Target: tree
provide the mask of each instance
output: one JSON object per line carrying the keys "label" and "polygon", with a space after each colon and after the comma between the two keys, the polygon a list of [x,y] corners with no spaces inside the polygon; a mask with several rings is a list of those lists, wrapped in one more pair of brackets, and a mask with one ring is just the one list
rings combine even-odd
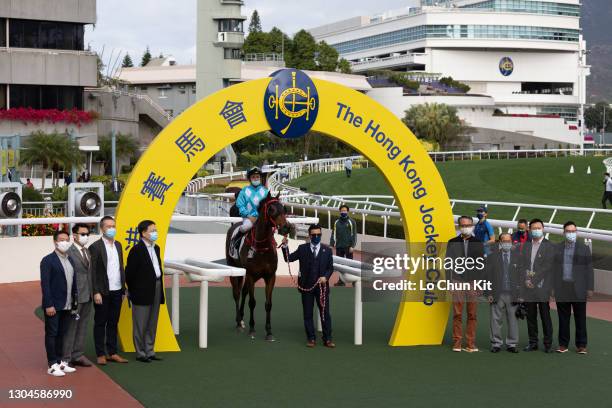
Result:
{"label": "tree", "polygon": [[585,109],[585,126],[589,129],[595,129],[600,132],[604,124],[603,125],[604,108],[605,110],[605,116],[606,122],[605,126],[606,132],[612,131],[612,109],[608,103],[603,101],[595,104],[595,105]]}
{"label": "tree", "polygon": [[[138,145],[134,138],[130,135],[118,133],[116,136],[116,159],[117,161],[122,158],[130,158],[135,156],[138,151]],[[112,142],[111,135],[105,135],[107,136],[100,137],[98,142],[100,149],[98,156],[104,162],[105,174],[110,174],[112,167]]]}
{"label": "tree", "polygon": [[134,66],[130,55],[127,52],[123,60],[122,65],[123,68],[129,68]]}
{"label": "tree", "polygon": [[350,74],[352,73],[352,69],[351,65],[349,61],[343,58],[339,60],[338,65],[338,70],[342,73],[346,74]]}
{"label": "tree", "polygon": [[402,120],[407,127],[420,139],[424,139],[428,141],[438,143],[442,149],[455,140],[460,136],[469,133],[469,129],[461,120],[458,116],[455,108],[444,104],[430,103],[426,103],[421,105],[415,105],[406,111],[405,116]]}
{"label": "tree", "polygon": [[305,30],[302,29],[295,34],[291,45],[289,59],[286,58],[287,65],[293,68],[304,70],[316,70],[317,68],[315,61],[315,56],[317,49],[317,45],[313,36]]}
{"label": "tree", "polygon": [[262,27],[259,14],[257,10],[254,10],[251,16],[250,23],[249,22],[248,32],[249,34],[256,33],[261,33],[262,31]]}
{"label": "tree", "polygon": [[339,55],[337,50],[329,45],[325,41],[321,41],[317,46],[317,60],[318,70],[334,72],[338,66],[338,61]]}
{"label": "tree", "polygon": [[[51,168],[60,169],[58,168],[70,169],[83,163],[83,158],[79,149],[78,143],[65,134],[53,133],[49,134],[39,131],[32,134],[26,141],[23,148],[20,153],[20,164],[27,165],[41,165],[43,171],[42,182],[42,191],[45,191],[45,182],[47,170]],[[56,185],[56,175],[54,172],[52,184]]]}
{"label": "tree", "polygon": [[143,67],[145,66],[151,61],[152,57],[149,46],[147,46],[145,52],[142,57],[140,66]]}
{"label": "tree", "polygon": [[105,80],[103,71],[106,66],[103,62],[101,58],[98,54],[96,54],[97,62],[97,79],[98,87],[102,87],[104,84],[104,80]]}
{"label": "tree", "polygon": [[262,32],[253,32],[247,36],[243,45],[243,50],[244,54],[265,53],[270,52],[269,48],[268,41],[269,34]]}
{"label": "tree", "polygon": [[275,53],[280,54],[287,54],[291,47],[292,42],[291,38],[278,28],[277,27],[273,27],[268,34],[266,43],[267,47],[267,52]]}

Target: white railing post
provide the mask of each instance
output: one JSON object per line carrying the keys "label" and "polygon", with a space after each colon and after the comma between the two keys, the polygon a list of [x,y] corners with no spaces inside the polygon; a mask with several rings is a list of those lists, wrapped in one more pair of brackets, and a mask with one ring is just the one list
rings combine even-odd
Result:
{"label": "white railing post", "polygon": [[200,289],[200,301],[199,324],[199,347],[204,349],[207,348],[208,342],[208,285],[208,281],[202,281]]}
{"label": "white railing post", "polygon": [[362,284],[361,279],[354,281],[354,309],[355,307],[354,316],[354,345],[363,345],[362,337],[363,331],[362,325],[363,319],[363,306],[361,296],[362,298]]}

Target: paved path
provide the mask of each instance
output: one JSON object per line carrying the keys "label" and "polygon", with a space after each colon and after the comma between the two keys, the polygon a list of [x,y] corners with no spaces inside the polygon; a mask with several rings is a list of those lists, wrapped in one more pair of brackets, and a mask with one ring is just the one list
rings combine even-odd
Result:
{"label": "paved path", "polygon": [[[27,282],[26,283],[4,284],[0,285],[0,333],[0,401],[1,407],[95,407],[118,407],[125,408],[143,406],[97,367],[79,368],[76,373],[59,378],[50,377],[46,372],[46,356],[44,348],[44,324],[34,313],[35,308],[40,305],[40,282]],[[9,403],[8,398],[8,389],[71,389],[73,394],[72,399],[63,401],[51,400],[46,403],[36,402],[27,402]]]}

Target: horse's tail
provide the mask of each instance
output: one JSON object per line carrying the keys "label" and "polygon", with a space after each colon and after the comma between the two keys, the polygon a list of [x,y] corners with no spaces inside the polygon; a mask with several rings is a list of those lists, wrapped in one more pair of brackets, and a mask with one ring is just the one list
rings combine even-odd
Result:
{"label": "horse's tail", "polygon": [[235,223],[229,228],[226,234],[225,250],[226,262],[228,266],[241,267],[240,262],[235,260],[235,259],[230,256],[230,251],[231,239],[233,235],[235,230],[242,224],[240,223]]}

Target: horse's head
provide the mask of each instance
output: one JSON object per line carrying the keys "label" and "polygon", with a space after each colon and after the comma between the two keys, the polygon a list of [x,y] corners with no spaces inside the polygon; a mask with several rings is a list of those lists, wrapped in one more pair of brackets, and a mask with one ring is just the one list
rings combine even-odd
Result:
{"label": "horse's head", "polygon": [[277,228],[279,234],[286,235],[291,231],[291,227],[286,218],[286,209],[279,199],[280,194],[279,192],[275,198],[270,192],[265,199],[261,201],[259,208],[259,219],[267,223],[269,222],[272,226]]}

